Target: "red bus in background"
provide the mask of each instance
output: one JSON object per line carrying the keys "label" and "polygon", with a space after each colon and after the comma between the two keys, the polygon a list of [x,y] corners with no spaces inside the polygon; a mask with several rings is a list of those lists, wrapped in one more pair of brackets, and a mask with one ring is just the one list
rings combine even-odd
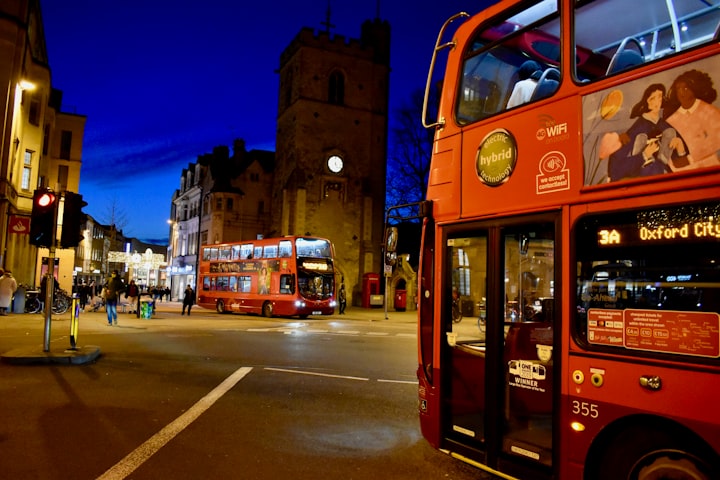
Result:
{"label": "red bus in background", "polygon": [[431,63],[427,89],[435,87],[433,73],[438,56],[447,56],[436,123],[428,120],[427,92],[423,123],[435,132],[423,222],[419,277],[418,344],[419,414],[422,434],[433,446],[478,467],[509,479],[720,479],[720,245],[720,68],[718,36],[720,0],[583,0],[536,1],[504,0],[474,15],[457,14],[442,27]]}
{"label": "red bus in background", "polygon": [[287,236],[280,238],[271,238],[231,243],[207,245],[202,246],[197,297],[197,304],[205,308],[214,309],[221,314],[230,312],[256,314],[271,317],[275,315],[305,318],[311,315],[332,315],[336,306],[333,244],[328,239],[302,236]]}

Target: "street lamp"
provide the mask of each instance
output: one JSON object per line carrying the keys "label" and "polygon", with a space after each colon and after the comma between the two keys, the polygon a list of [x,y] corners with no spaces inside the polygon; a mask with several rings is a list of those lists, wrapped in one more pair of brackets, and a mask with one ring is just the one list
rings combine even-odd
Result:
{"label": "street lamp", "polygon": [[27,80],[21,80],[18,85],[21,91],[34,91],[36,88],[36,84]]}

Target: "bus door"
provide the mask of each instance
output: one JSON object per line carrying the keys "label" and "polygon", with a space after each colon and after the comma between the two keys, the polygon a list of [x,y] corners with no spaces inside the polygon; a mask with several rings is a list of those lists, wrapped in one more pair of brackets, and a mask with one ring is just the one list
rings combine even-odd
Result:
{"label": "bus door", "polygon": [[554,325],[559,319],[556,315],[556,254],[555,241],[559,216],[542,215],[472,225],[473,230],[448,230],[446,237],[445,299],[441,354],[444,381],[442,434],[454,449],[492,468],[535,478],[551,473],[554,384]]}

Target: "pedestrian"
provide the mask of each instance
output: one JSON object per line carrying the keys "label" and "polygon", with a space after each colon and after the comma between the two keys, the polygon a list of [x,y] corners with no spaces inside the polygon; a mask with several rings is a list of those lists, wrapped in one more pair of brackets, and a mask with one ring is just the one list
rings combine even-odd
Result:
{"label": "pedestrian", "polygon": [[183,304],[182,311],[181,315],[184,315],[187,306],[187,315],[190,315],[191,308],[195,301],[195,293],[191,286],[188,284],[184,292]]}
{"label": "pedestrian", "polygon": [[134,280],[131,280],[129,284],[125,293],[125,297],[128,301],[128,312],[137,314],[137,309],[139,294],[139,289]]}
{"label": "pedestrian", "polygon": [[125,286],[122,280],[119,276],[117,270],[113,270],[111,275],[106,284],[104,293],[106,306],[107,317],[109,326],[117,325],[117,304],[120,294],[125,290]]}
{"label": "pedestrian", "polygon": [[89,290],[86,283],[83,281],[80,285],[77,290],[79,302],[80,310],[84,311],[88,301],[88,296]]}
{"label": "pedestrian", "polygon": [[5,270],[4,273],[0,279],[0,315],[5,316],[8,314],[8,308],[9,308],[13,297],[17,289],[17,283],[10,270]]}
{"label": "pedestrian", "polygon": [[347,303],[346,292],[344,283],[342,283],[339,292],[338,296],[339,302],[339,314],[345,314],[345,311]]}

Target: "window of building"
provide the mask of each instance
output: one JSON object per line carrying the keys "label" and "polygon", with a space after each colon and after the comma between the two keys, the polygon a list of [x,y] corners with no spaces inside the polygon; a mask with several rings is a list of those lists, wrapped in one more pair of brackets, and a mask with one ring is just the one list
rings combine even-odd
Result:
{"label": "window of building", "polygon": [[234,203],[233,198],[227,198],[226,201],[226,211],[233,211],[234,205]]}
{"label": "window of building", "polygon": [[39,95],[33,95],[30,101],[29,116],[29,123],[35,126],[40,126],[40,117],[41,105]]}
{"label": "window of building", "polygon": [[60,154],[59,158],[67,160],[71,159],[72,135],[72,131],[63,130],[61,133],[61,137]]}
{"label": "window of building", "polygon": [[216,200],[216,211],[222,211],[223,205],[223,203],[222,198],[218,197]]}
{"label": "window of building", "polygon": [[48,154],[48,150],[50,135],[50,125],[46,124],[44,128],[43,137],[43,142],[42,151],[43,155],[47,155]]}
{"label": "window of building", "polygon": [[30,190],[32,169],[32,162],[33,152],[29,150],[25,150],[23,169],[21,183],[21,190]]}
{"label": "window of building", "polygon": [[69,173],[69,167],[66,165],[58,165],[58,173],[57,182],[60,186],[61,191],[67,190],[68,181]]}
{"label": "window of building", "polygon": [[344,105],[344,75],[340,72],[336,71],[331,73],[329,78],[328,93],[328,102],[335,105]]}

